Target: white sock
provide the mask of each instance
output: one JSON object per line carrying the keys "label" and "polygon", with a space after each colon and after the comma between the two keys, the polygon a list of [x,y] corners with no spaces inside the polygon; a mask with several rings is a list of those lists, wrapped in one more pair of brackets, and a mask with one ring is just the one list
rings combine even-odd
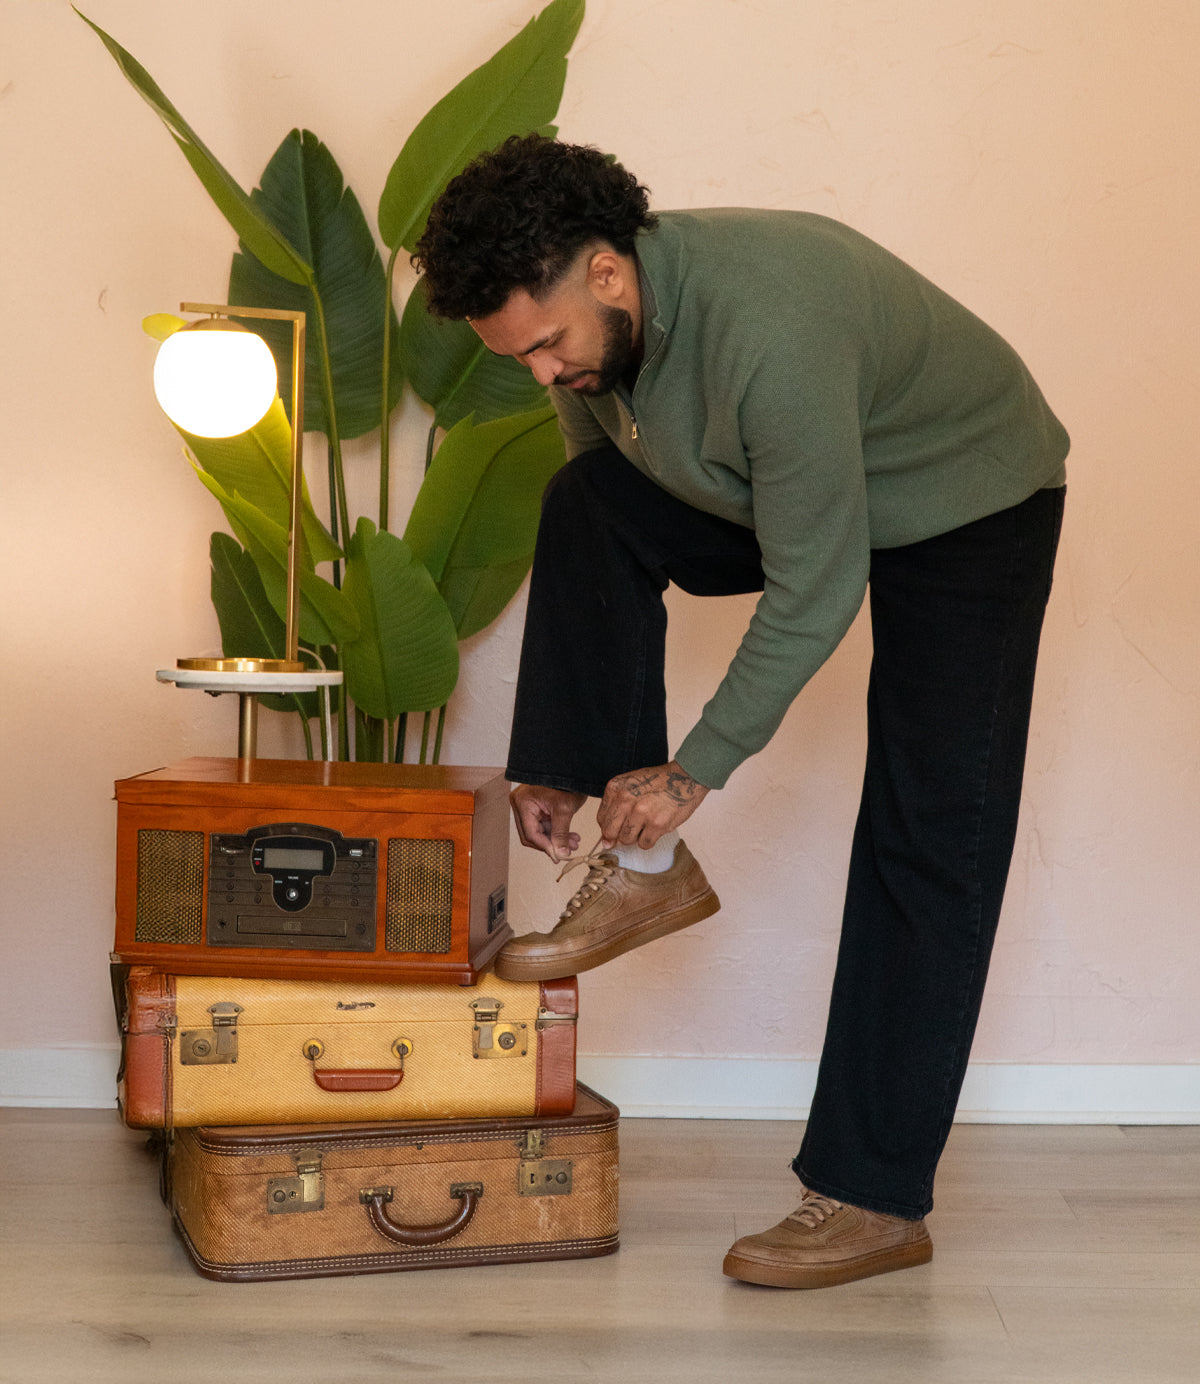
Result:
{"label": "white sock", "polygon": [[677,831],[672,831],[662,836],[650,849],[644,849],[637,845],[623,845],[619,843],[612,848],[621,867],[644,873],[660,873],[666,871],[674,862],[675,848],[680,839]]}

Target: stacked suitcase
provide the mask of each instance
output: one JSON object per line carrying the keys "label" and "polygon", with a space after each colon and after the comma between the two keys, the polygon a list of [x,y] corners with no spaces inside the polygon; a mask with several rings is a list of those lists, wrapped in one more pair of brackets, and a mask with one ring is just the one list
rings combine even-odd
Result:
{"label": "stacked suitcase", "polygon": [[576,981],[501,982],[486,967],[511,934],[506,920],[507,788],[498,770],[192,758],[118,783],[117,918],[112,971],[123,1042],[118,1098],[126,1124],[162,1133],[165,1198],[195,1268],[213,1279],[255,1280],[604,1255],[617,1249],[618,1110],[575,1079]]}

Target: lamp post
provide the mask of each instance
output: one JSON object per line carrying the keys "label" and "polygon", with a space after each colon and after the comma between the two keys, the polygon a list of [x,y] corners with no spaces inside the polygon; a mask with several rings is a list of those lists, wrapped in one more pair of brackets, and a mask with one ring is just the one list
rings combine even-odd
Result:
{"label": "lamp post", "polygon": [[158,679],[213,692],[235,691],[239,697],[238,753],[241,760],[253,759],[256,751],[257,693],[265,691],[303,692],[340,683],[343,675],[312,670],[299,657],[300,556],[303,485],[302,454],[305,339],[305,313],[298,311],[184,302],[180,311],[208,315],[172,334],[161,345],[154,370],[156,396],[167,415],[183,430],[207,437],[234,436],[254,426],[270,408],[278,386],[273,356],[263,339],[230,319],[241,318],[287,321],[292,323],[291,452],[284,657],[194,657],[177,659],[175,673],[160,671]]}

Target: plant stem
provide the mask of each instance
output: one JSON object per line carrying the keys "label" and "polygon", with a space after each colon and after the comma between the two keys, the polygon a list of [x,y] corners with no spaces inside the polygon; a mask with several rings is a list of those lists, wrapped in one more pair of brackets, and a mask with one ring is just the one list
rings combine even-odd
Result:
{"label": "plant stem", "polygon": [[390,386],[390,359],[392,340],[391,326],[393,285],[395,264],[400,247],[398,245],[389,256],[385,279],[384,321],[383,332],[380,436],[379,511],[378,529],[382,531],[387,529],[389,514],[390,457],[390,432],[389,428],[390,410],[389,390]]}
{"label": "plant stem", "polygon": [[349,750],[348,712],[347,700],[344,683],[337,685],[338,760],[348,761],[350,757]]}
{"label": "plant stem", "polygon": [[298,706],[297,711],[301,724],[304,736],[306,748],[306,757],[309,761],[313,760],[313,742],[311,730],[308,719],[303,710]]}
{"label": "plant stem", "polygon": [[327,437],[330,450],[331,500],[336,496],[337,511],[341,516],[345,531],[348,539],[352,529],[346,496],[344,472],[333,387],[332,368],[324,309],[320,296],[314,290],[312,296],[315,309],[319,355],[321,366],[321,382],[327,422]]}
{"label": "plant stem", "polygon": [[427,761],[427,752],[431,719],[431,712],[428,711],[424,713],[419,763],[424,766]]}
{"label": "plant stem", "polygon": [[407,715],[406,711],[397,718],[394,758],[394,763],[405,763],[407,726]]}
{"label": "plant stem", "polygon": [[438,710],[438,716],[437,727],[434,750],[432,763],[439,765],[445,721],[446,704],[444,703]]}
{"label": "plant stem", "polygon": [[[330,532],[334,542],[340,546],[338,514],[335,496],[336,479],[335,474],[334,457],[332,448],[327,442],[327,464],[330,510]],[[341,586],[341,570],[340,561],[335,559],[332,564],[332,584],[339,590]]]}

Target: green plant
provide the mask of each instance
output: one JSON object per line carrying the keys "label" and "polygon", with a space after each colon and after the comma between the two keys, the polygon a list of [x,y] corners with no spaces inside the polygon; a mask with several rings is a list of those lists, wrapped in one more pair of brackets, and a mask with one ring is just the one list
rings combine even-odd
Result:
{"label": "green plant", "polygon": [[[310,131],[291,130],[249,195],[237,184],[137,60],[83,14],[129,81],[160,117],[240,241],[230,271],[229,302],[245,306],[303,309],[308,317],[304,426],[326,436],[331,520],[323,526],[305,494],[300,613],[301,644],[328,667],[342,669],[335,746],[322,745],[325,756],[349,759],[352,716],[356,759],[404,759],[408,714],[425,713],[419,758],[428,758],[432,713],[437,713],[433,761],[439,757],[445,706],[458,677],[458,642],[486,627],[512,599],[530,566],[541,491],[565,457],[547,393],[516,363],[490,356],[467,324],[443,322],[427,314],[419,279],[399,320],[393,305],[395,263],[415,248],[435,198],[467,161],[513,134],[553,131],[570,48],[583,17],[584,0],[552,0],[525,28],[442,98],[417,125],[390,168],[376,219],[387,262],[328,148]],[[279,398],[263,420],[238,438],[213,440],[182,433],[199,478],[221,504],[232,532],[211,535],[211,592],[226,652],[278,657],[283,650],[290,422]],[[389,531],[390,418],[407,385],[431,410],[423,479],[402,536]],[[379,431],[379,518],[352,517],[347,506],[342,442]],[[310,758],[316,693],[307,697],[264,698],[264,706],[299,711]],[[281,379],[290,378],[290,336],[254,321],[276,354]],[[145,330],[161,338],[184,324],[165,312],[146,319]]]}

